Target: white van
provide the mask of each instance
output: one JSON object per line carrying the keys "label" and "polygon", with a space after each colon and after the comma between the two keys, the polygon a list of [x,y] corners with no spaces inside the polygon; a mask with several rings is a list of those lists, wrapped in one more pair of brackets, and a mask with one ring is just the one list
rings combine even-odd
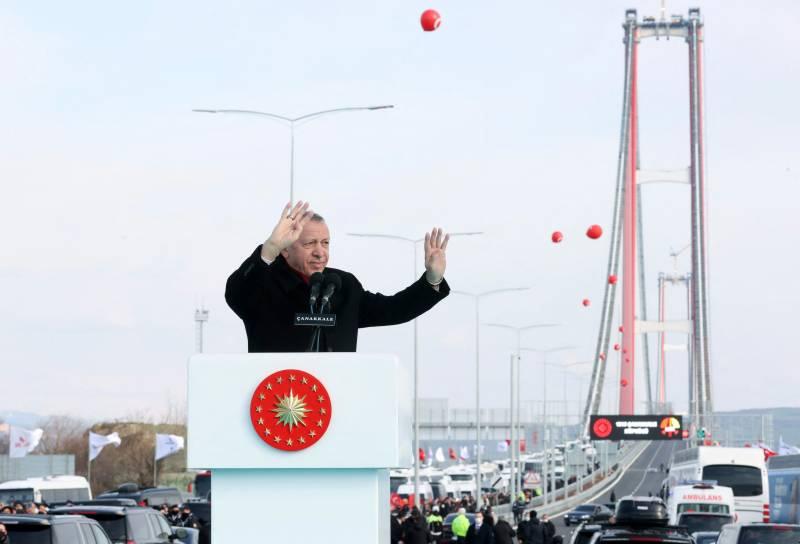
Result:
{"label": "white van", "polygon": [[[415,487],[413,483],[408,484],[403,484],[398,487],[397,495],[408,501],[409,506],[419,506],[416,499]],[[432,488],[429,483],[420,482],[419,489],[421,500],[425,502],[431,501],[434,497]]]}
{"label": "white van", "polygon": [[687,482],[688,485],[679,485],[671,489],[667,504],[670,525],[678,525],[679,517],[685,513],[724,514],[735,516],[735,501],[733,491],[730,487],[715,485],[710,482]]}
{"label": "white van", "polygon": [[766,467],[763,452],[760,448],[745,448],[711,447],[701,446],[676,452],[673,457],[665,489],[667,501],[671,496],[672,490],[682,482],[695,480],[716,481],[718,485],[731,488],[733,492],[736,512],[740,523],[769,522],[769,491]]}
{"label": "white van", "polygon": [[27,503],[31,502],[51,504],[62,504],[68,501],[74,502],[88,500],[92,498],[90,487],[86,478],[77,476],[46,476],[37,478],[30,478],[22,480],[7,481],[0,484],[0,503],[11,504],[16,502]]}

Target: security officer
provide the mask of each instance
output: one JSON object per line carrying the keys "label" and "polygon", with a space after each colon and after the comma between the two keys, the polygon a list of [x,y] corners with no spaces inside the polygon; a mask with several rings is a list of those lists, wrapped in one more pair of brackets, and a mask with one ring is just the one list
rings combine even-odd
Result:
{"label": "security officer", "polygon": [[438,543],[442,537],[443,531],[443,519],[440,513],[439,505],[434,505],[431,512],[426,519],[433,542]]}

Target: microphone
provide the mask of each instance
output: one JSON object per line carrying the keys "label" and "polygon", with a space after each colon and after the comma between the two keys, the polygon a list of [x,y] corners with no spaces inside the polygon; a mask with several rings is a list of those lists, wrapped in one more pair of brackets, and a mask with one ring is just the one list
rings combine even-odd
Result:
{"label": "microphone", "polygon": [[311,311],[313,313],[315,305],[319,296],[322,285],[325,278],[324,274],[320,272],[316,272],[311,275],[309,281],[311,288],[310,295],[310,299],[309,299]]}
{"label": "microphone", "polygon": [[322,312],[337,288],[341,289],[342,284],[341,277],[335,273],[330,273],[325,276],[325,280],[327,281],[325,288],[322,295],[320,312]]}

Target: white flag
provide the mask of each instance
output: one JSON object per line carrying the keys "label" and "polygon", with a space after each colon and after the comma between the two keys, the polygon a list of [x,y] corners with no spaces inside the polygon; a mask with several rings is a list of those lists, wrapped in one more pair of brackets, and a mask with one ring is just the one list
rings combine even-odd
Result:
{"label": "white flag", "polygon": [[504,440],[502,441],[497,442],[497,451],[500,452],[507,452],[509,448],[509,444]]}
{"label": "white flag", "polygon": [[24,457],[38,446],[43,434],[43,429],[29,430],[11,426],[10,431],[9,456],[12,458],[20,458]]}
{"label": "white flag", "polygon": [[442,447],[438,447],[435,453],[435,459],[438,463],[442,463],[445,462],[445,458]]}
{"label": "white flag", "polygon": [[121,439],[116,431],[106,436],[90,432],[89,435],[89,446],[90,450],[89,455],[89,460],[91,461],[95,459],[106,445],[112,444],[118,447],[121,443]]}
{"label": "white flag", "polygon": [[463,460],[468,460],[470,459],[469,450],[467,446],[462,446],[460,449],[460,458]]}
{"label": "white flag", "polygon": [[784,442],[781,435],[779,441],[779,450],[778,455],[787,455],[800,454],[800,448],[791,445]]}
{"label": "white flag", "polygon": [[162,434],[156,434],[156,441],[155,460],[158,460],[173,454],[183,449],[184,447],[184,438],[178,435]]}

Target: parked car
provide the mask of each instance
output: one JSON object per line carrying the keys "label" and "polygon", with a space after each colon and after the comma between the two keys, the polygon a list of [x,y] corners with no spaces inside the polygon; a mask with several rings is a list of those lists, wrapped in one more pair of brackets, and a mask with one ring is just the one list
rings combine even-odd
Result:
{"label": "parked car", "polygon": [[[72,516],[79,515],[95,520],[100,523],[114,543],[127,544],[170,544],[177,540],[187,540],[189,532],[182,528],[173,528],[162,514],[152,508],[144,507],[96,506],[72,506],[53,509],[50,513],[55,516],[64,515]],[[16,544],[13,540],[11,544]]]}
{"label": "parked car", "polygon": [[105,492],[95,498],[98,499],[127,498],[135,500],[139,506],[159,506],[163,504],[172,505],[183,503],[182,498],[178,489],[169,487],[150,487],[140,488],[136,483],[127,483],[121,485],[115,490]]}
{"label": "parked car", "polygon": [[781,524],[773,523],[755,523],[751,524],[730,524],[723,527],[717,540],[717,544],[797,544],[800,540],[800,525]]}
{"label": "parked car", "polygon": [[585,523],[595,523],[609,520],[614,513],[604,505],[592,504],[584,504],[578,506],[571,511],[564,515],[564,523],[567,527],[572,524]]}
{"label": "parked car", "polygon": [[103,499],[97,499],[77,501],[73,501],[63,506],[83,505],[81,506],[138,506],[136,501],[134,499],[124,498],[107,498]]}
{"label": "parked car", "polygon": [[42,515],[0,515],[0,523],[5,527],[8,534],[8,540],[10,544],[112,544],[111,540],[101,525],[97,521],[76,515],[64,516]]}

